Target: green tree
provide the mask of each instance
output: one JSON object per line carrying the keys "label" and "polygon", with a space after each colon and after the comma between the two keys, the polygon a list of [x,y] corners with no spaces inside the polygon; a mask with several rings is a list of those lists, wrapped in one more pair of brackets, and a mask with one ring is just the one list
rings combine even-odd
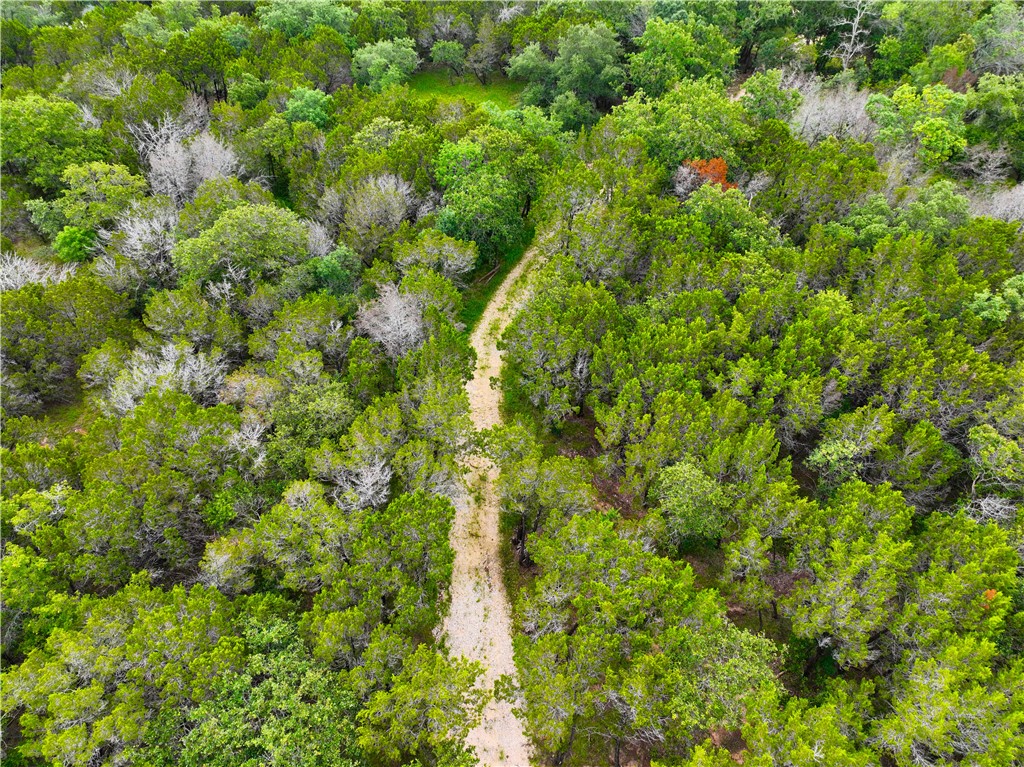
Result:
{"label": "green tree", "polygon": [[872,146],[851,140],[840,141],[831,136],[812,147],[800,147],[793,155],[777,160],[772,171],[777,174],[775,185],[754,197],[754,207],[781,222],[783,229],[788,230],[797,242],[804,242],[811,227],[817,224],[826,224],[844,216],[853,206],[881,188],[884,178],[877,165]]}
{"label": "green tree", "polygon": [[462,43],[456,40],[439,40],[431,47],[431,62],[446,67],[449,71],[449,84],[454,83],[454,76],[461,76],[466,66],[466,50]]}
{"label": "green tree", "polygon": [[193,199],[185,204],[179,215],[176,229],[178,239],[182,240],[197,237],[212,226],[223,213],[246,204],[261,205],[273,205],[273,196],[254,182],[243,183],[236,178],[212,178],[201,183],[196,189]]}
{"label": "green tree", "polygon": [[879,141],[891,144],[908,144],[914,147],[919,159],[928,167],[937,167],[963,150],[967,144],[965,136],[966,129],[963,120],[967,104],[966,96],[955,93],[944,85],[926,86],[919,92],[910,85],[902,85],[890,96],[876,94],[869,99],[866,110],[879,127]]}
{"label": "green tree", "polygon": [[806,526],[800,533],[803,550],[797,557],[803,561],[810,577],[798,585],[787,599],[786,606],[793,616],[794,631],[798,636],[817,639],[820,647],[829,648],[840,666],[863,666],[878,655],[877,641],[888,625],[897,595],[910,566],[908,557],[913,545],[906,538],[912,514],[901,495],[885,485],[873,487],[855,480],[841,486],[830,504],[802,522]]}
{"label": "green tree", "polygon": [[211,227],[194,238],[178,242],[173,250],[173,259],[178,269],[191,279],[205,281],[214,279],[230,268],[240,269],[254,278],[274,278],[289,266],[300,263],[307,258],[307,229],[293,212],[273,206],[247,204],[229,210],[220,215]]}
{"label": "green tree", "polygon": [[261,28],[280,32],[288,39],[298,36],[308,36],[315,33],[316,26],[324,26],[344,34],[348,33],[356,14],[351,8],[337,4],[330,0],[270,0],[257,6],[256,12]]}
{"label": "green tree", "polygon": [[522,52],[509,60],[508,73],[510,77],[525,80],[531,84],[522,98],[529,104],[551,105],[557,98],[571,93],[581,102],[596,106],[609,106],[624,78],[624,71],[621,65],[622,51],[613,31],[601,22],[593,24],[582,24],[571,27],[559,40],[556,54],[553,60],[548,59],[537,43],[533,43]]}
{"label": "green tree", "polygon": [[474,242],[483,258],[492,262],[521,243],[526,231],[519,205],[517,191],[499,172],[488,166],[475,173],[469,174],[444,194],[444,206],[437,217],[437,227],[442,233],[458,240]]}
{"label": "green tree", "polygon": [[333,110],[333,105],[330,97],[322,91],[301,87],[294,90],[287,102],[284,116],[289,123],[302,122],[308,122],[314,124],[317,128],[324,129],[330,123]]}
{"label": "green tree", "polygon": [[603,23],[571,27],[558,43],[558,49],[553,64],[558,93],[573,92],[581,99],[598,105],[609,102],[615,95],[625,73],[621,65],[621,48],[612,30]]}
{"label": "green tree", "polygon": [[920,761],[918,755],[927,753],[930,763],[938,765],[972,763],[986,765],[1010,764],[1024,752],[1024,737],[1021,726],[1024,721],[1024,707],[1020,684],[1024,669],[1020,659],[995,672],[992,663],[996,652],[995,646],[987,640],[965,638],[951,644],[935,656],[918,660],[908,670],[895,692],[892,713],[876,723],[876,739],[880,746],[892,756],[899,767],[908,767]]}
{"label": "green tree", "polygon": [[587,284],[566,284],[552,279],[552,284],[544,285],[520,311],[505,331],[500,345],[506,352],[508,381],[513,382],[517,392],[539,410],[546,425],[551,426],[558,424],[582,405],[590,389],[590,367],[595,348],[604,334],[620,322],[620,313],[613,297],[603,286]]}
{"label": "green tree", "polygon": [[813,706],[806,699],[792,698],[778,711],[763,706],[753,710],[754,716],[743,727],[744,738],[748,746],[747,756],[754,767],[780,767],[785,764],[794,767],[812,767],[823,762],[838,767],[871,767],[878,764],[878,755],[867,745],[868,737],[863,725],[870,714],[873,684],[868,682],[860,686],[832,684],[823,702]]}
{"label": "green tree", "polygon": [[798,90],[782,88],[782,70],[774,69],[752,75],[743,83],[744,93],[741,102],[747,113],[758,122],[773,120],[788,122],[802,102],[802,96]]}
{"label": "green tree", "polygon": [[936,513],[928,517],[916,551],[918,564],[913,579],[908,585],[902,611],[892,619],[893,654],[901,653],[903,663],[938,655],[944,647],[958,638],[967,636],[996,641],[1011,610],[1010,597],[1016,587],[1015,560],[1006,531],[990,523],[979,523],[961,514],[954,517]]}
{"label": "green tree", "polygon": [[472,242],[466,242],[449,237],[434,229],[428,229],[423,231],[415,241],[399,246],[394,253],[394,261],[400,270],[407,272],[418,265],[433,270],[456,283],[475,267],[478,257],[477,246]]}
{"label": "green tree", "polygon": [[741,103],[730,99],[721,83],[705,79],[697,81],[684,80],[660,99],[652,101],[636,96],[612,110],[612,120],[622,134],[639,136],[644,142],[649,155],[666,166],[674,168],[687,160],[721,158],[731,167],[739,164],[738,146],[751,137],[751,129],[745,120],[745,113]]}
{"label": "green tree", "polygon": [[366,753],[392,764],[405,764],[411,757],[427,765],[454,765],[465,767],[474,763],[473,753],[465,745],[465,737],[479,720],[487,697],[485,692],[474,685],[482,670],[479,664],[460,658],[450,659],[446,653],[421,645],[404,663],[390,690],[375,693],[358,716],[359,726],[359,745]]}
{"label": "green tree", "polygon": [[476,41],[468,50],[466,60],[467,68],[474,73],[482,85],[487,85],[489,76],[500,60],[500,51],[494,22],[489,13],[481,19],[476,32]]}
{"label": "green tree", "polygon": [[[113,441],[107,446],[99,444],[83,468],[83,489],[67,498],[66,511],[57,526],[71,553],[63,566],[77,584],[99,588],[117,587],[128,581],[133,571],[149,567],[164,572],[190,571],[197,563],[210,528],[204,516],[206,505],[219,495],[231,496],[259,478],[263,452],[259,445],[243,439],[239,414],[226,405],[202,409],[183,393],[154,391],[148,394],[126,417],[105,419],[96,425],[97,434],[105,434]],[[182,431],[191,435],[189,444],[180,446],[173,441]]]}
{"label": "green tree", "polygon": [[88,260],[94,249],[96,240],[96,231],[76,226],[65,226],[56,236],[53,245],[59,259],[65,263],[83,262]]}
{"label": "green tree", "polygon": [[914,66],[910,70],[910,76],[914,85],[920,88],[942,81],[951,76],[962,77],[970,66],[972,55],[974,51],[975,41],[970,35],[964,35],[953,44],[937,46],[930,51],[925,59]]}
{"label": "green tree", "polygon": [[348,295],[354,292],[358,284],[359,278],[363,270],[363,264],[358,255],[350,248],[344,245],[340,245],[331,252],[323,256],[310,260],[310,267],[319,287],[336,296]]}
{"label": "green tree", "polygon": [[62,174],[69,165],[105,160],[109,154],[100,130],[85,127],[81,112],[75,104],[59,99],[47,99],[33,93],[3,103],[4,120],[7,127],[4,144],[3,162],[10,172],[21,174],[30,183],[46,193],[56,192],[60,187]]}
{"label": "green tree", "polygon": [[390,40],[384,40],[366,45],[355,52],[352,64],[354,77],[357,83],[369,86],[374,92],[380,92],[390,86],[399,84],[405,81],[419,65],[420,61],[416,53],[413,40],[409,38],[399,38]]}
{"label": "green tree", "polygon": [[480,143],[466,138],[456,143],[446,142],[439,150],[434,160],[434,173],[440,186],[445,189],[453,187],[466,178],[481,169],[485,165],[484,150]]}
{"label": "green tree", "polygon": [[4,674],[4,713],[20,715],[23,739],[17,748],[21,756],[84,766],[104,758],[130,757],[134,748],[156,743],[160,736],[152,728],[161,713],[181,725],[184,710],[208,696],[211,677],[242,662],[242,644],[233,634],[231,619],[233,611],[230,601],[215,591],[199,586],[189,589],[179,586],[167,591],[150,586],[146,572],[137,574],[125,589],[108,598],[84,598],[73,626],[55,632],[45,647],[34,650],[21,664]]}
{"label": "green tree", "polygon": [[726,526],[725,510],[728,498],[722,487],[697,466],[686,460],[663,469],[659,474],[653,492],[659,501],[661,511],[673,543],[678,546],[684,539],[691,537],[697,538],[718,539],[724,534]]}
{"label": "green tree", "polygon": [[226,99],[228,94],[226,73],[229,63],[239,55],[226,33],[230,30],[220,19],[203,19],[188,33],[174,32],[167,42],[163,65],[180,82],[185,85],[194,93],[209,98]]}
{"label": "green tree", "polygon": [[32,284],[4,295],[4,326],[5,386],[4,409],[9,414],[31,412],[43,403],[66,394],[79,366],[82,354],[109,338],[124,338],[131,328],[127,320],[129,305],[127,300],[90,276],[80,276],[49,286]]}
{"label": "green tree", "polygon": [[988,14],[981,16],[971,29],[971,35],[976,43],[973,53],[974,62],[979,71],[992,72],[998,75],[1019,72],[1024,68],[1024,58],[1021,54],[1021,50],[1024,45],[1024,21],[1019,8],[1012,3],[1004,0],[994,3]]}
{"label": "green tree", "polygon": [[95,162],[81,165],[70,165],[64,170],[61,179],[66,188],[52,204],[61,212],[70,225],[93,230],[109,225],[147,191],[148,185],[142,177],[131,174],[126,166]]}
{"label": "green tree", "polygon": [[706,76],[725,81],[729,70],[734,63],[737,51],[716,27],[694,20],[686,22],[668,22],[657,16],[648,20],[643,34],[638,39],[640,50],[629,57],[629,74],[633,85],[652,97],[661,96],[682,78],[699,79]]}
{"label": "green tree", "polygon": [[180,764],[227,767],[247,762],[258,762],[274,766],[297,765],[304,767],[349,767],[358,762],[360,755],[356,746],[355,716],[358,706],[355,695],[345,688],[338,674],[320,666],[311,660],[292,624],[276,618],[267,622],[250,620],[244,630],[246,658],[240,669],[228,668],[211,683],[211,696],[189,712],[188,718],[195,725],[182,740]]}
{"label": "green tree", "polygon": [[735,726],[757,695],[776,686],[767,664],[772,651],[769,643],[737,629],[722,618],[714,595],[694,590],[690,568],[646,552],[641,541],[616,532],[613,522],[596,514],[577,515],[556,531],[534,540],[532,551],[542,573],[532,594],[524,594],[518,609],[526,633],[515,640],[528,733],[544,757],[557,761],[586,759],[592,749],[611,754],[652,741],[668,748],[681,746],[698,727]]}
{"label": "green tree", "polygon": [[302,591],[315,592],[333,583],[345,574],[344,565],[358,532],[359,518],[346,513],[326,499],[324,487],[316,482],[298,481],[290,484],[284,492],[280,503],[263,515],[255,529],[261,550],[266,559],[280,569],[283,583],[290,588]]}
{"label": "green tree", "polygon": [[1,610],[4,624],[2,647],[5,653],[15,657],[26,654],[34,647],[40,646],[48,633],[46,613],[54,611],[46,609],[59,593],[66,591],[67,585],[56,573],[53,564],[30,549],[7,541],[4,556],[0,563],[0,584],[5,592]]}
{"label": "green tree", "polygon": [[827,637],[824,646],[832,648],[837,662],[842,666],[862,666],[873,658],[868,644],[887,624],[891,607],[897,592],[911,546],[909,542],[896,543],[883,533],[873,543],[860,539],[850,543],[840,540],[833,541],[822,560],[812,563],[813,584],[800,586],[790,598],[795,634],[809,638]]}

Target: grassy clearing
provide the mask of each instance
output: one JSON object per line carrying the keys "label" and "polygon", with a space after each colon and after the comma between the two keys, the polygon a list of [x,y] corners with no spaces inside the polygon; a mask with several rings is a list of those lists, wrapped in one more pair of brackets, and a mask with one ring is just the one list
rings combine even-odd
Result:
{"label": "grassy clearing", "polygon": [[12,250],[18,255],[44,263],[50,263],[57,264],[61,263],[57,258],[52,247],[34,231],[20,234],[16,241],[4,240],[4,251]]}
{"label": "grassy clearing", "polygon": [[87,433],[96,419],[102,414],[97,410],[91,399],[86,397],[80,386],[76,383],[70,393],[68,401],[53,404],[47,407],[42,415],[43,430],[50,439],[55,441],[74,433]]}
{"label": "grassy clearing", "polygon": [[505,254],[499,264],[483,265],[477,268],[467,279],[468,287],[463,292],[463,307],[458,319],[465,327],[467,332],[472,332],[482,316],[488,303],[507,275],[518,262],[533,240],[533,229],[528,229],[523,244]]}
{"label": "grassy clearing", "polygon": [[413,93],[427,98],[438,97],[461,97],[475,105],[489,100],[505,110],[516,107],[524,84],[511,81],[503,75],[498,73],[492,74],[487,85],[481,85],[473,75],[466,75],[456,78],[450,84],[447,70],[428,69],[413,75],[407,83]]}

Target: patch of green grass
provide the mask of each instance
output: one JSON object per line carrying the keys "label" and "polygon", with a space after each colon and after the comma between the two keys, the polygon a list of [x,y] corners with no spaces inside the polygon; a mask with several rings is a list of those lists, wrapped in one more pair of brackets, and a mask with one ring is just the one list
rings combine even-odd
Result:
{"label": "patch of green grass", "polygon": [[10,249],[23,257],[46,263],[60,263],[56,256],[52,247],[42,238],[34,232],[22,233],[16,240],[10,241]]}
{"label": "patch of green grass", "polygon": [[518,262],[532,241],[534,233],[532,228],[527,230],[522,245],[507,252],[498,264],[489,264],[481,265],[470,274],[467,280],[468,287],[463,292],[463,306],[458,319],[465,327],[467,332],[472,332],[482,316],[488,303],[506,276]]}
{"label": "patch of green grass", "polygon": [[511,81],[500,73],[493,73],[490,77],[487,86],[483,85],[472,75],[457,76],[450,84],[447,70],[426,69],[410,77],[408,82],[411,92],[427,98],[438,97],[461,97],[474,104],[491,101],[503,109],[511,109],[517,106],[523,87],[522,83]]}
{"label": "patch of green grass", "polygon": [[93,423],[101,414],[91,399],[86,397],[80,386],[76,382],[69,394],[68,401],[53,404],[47,407],[42,415],[43,429],[52,440],[56,441],[73,433],[87,432]]}

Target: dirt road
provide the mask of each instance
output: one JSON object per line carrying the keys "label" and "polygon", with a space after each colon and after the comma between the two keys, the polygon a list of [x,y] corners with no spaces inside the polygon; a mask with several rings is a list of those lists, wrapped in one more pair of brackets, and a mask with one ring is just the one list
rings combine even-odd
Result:
{"label": "dirt road", "polygon": [[[499,502],[493,489],[498,470],[482,455],[469,458],[468,493],[456,505],[457,512],[451,535],[455,555],[451,593],[451,607],[444,630],[453,654],[481,662],[485,668],[483,683],[490,687],[500,675],[515,675],[511,635],[510,608],[501,575],[499,523]],[[521,300],[521,280],[535,260],[535,250],[527,252],[505,279],[488,305],[470,340],[478,356],[474,375],[467,388],[475,429],[482,430],[500,423],[500,391],[491,387],[491,378],[498,376],[501,364],[497,341]],[[529,767],[530,748],[521,723],[513,713],[511,704],[491,700],[484,712],[482,723],[469,734],[468,743],[474,747],[483,767]]]}

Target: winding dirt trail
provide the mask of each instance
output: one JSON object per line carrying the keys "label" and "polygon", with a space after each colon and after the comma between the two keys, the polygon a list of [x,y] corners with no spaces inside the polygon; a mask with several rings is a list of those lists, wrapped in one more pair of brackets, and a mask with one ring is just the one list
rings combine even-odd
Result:
{"label": "winding dirt trail", "polygon": [[[451,591],[451,605],[444,629],[452,654],[481,662],[485,669],[483,684],[490,688],[500,675],[515,675],[511,633],[510,607],[502,579],[499,528],[499,503],[494,486],[498,471],[484,456],[475,455],[467,459],[469,492],[457,501],[451,541],[455,553]],[[489,303],[470,341],[477,354],[477,366],[467,388],[474,427],[481,430],[500,424],[500,391],[491,387],[491,378],[499,375],[501,362],[497,341],[522,298],[517,290],[521,279],[535,259],[536,249],[527,252],[505,279]],[[474,748],[483,767],[530,767],[530,745],[510,703],[492,700],[485,709],[481,724],[469,734],[467,741]]]}

